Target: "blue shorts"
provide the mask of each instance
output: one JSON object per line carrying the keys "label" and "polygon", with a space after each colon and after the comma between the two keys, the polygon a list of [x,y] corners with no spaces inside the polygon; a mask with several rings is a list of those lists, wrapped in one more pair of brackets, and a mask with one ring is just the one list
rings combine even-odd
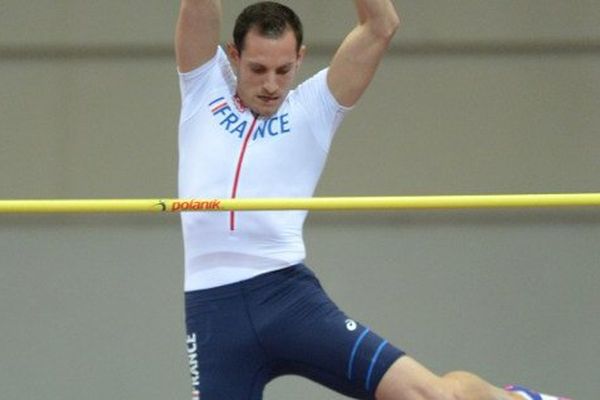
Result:
{"label": "blue shorts", "polygon": [[299,264],[240,282],[210,289],[186,292],[185,297],[186,308],[187,348],[194,392],[193,397],[205,400],[261,400],[265,384],[277,377],[290,374],[303,376],[352,398],[373,400],[375,389],[386,371],[403,353],[366,327],[351,319],[338,309],[322,289],[316,277],[306,266]]}

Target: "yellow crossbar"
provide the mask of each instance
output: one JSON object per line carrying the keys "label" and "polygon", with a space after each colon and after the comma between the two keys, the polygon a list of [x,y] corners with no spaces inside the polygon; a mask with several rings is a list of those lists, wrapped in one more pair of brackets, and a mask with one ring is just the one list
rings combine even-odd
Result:
{"label": "yellow crossbar", "polygon": [[600,206],[600,193],[574,193],[572,194],[527,194],[416,196],[344,197],[284,198],[211,199],[72,199],[32,200],[0,200],[0,213],[123,213],[156,212],[211,211],[288,210],[380,210],[403,209],[463,209],[478,208],[561,207]]}

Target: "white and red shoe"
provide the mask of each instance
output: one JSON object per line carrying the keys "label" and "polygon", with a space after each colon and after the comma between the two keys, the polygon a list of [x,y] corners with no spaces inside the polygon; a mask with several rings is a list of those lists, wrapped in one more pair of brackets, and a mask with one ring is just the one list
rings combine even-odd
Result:
{"label": "white and red shoe", "polygon": [[509,385],[504,388],[506,391],[518,394],[524,398],[524,400],[571,400],[565,397],[548,395],[536,392],[530,389],[517,385]]}

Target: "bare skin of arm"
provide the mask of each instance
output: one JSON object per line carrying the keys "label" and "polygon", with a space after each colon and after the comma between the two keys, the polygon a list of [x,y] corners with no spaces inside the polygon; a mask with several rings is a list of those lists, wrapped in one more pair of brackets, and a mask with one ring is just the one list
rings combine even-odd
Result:
{"label": "bare skin of arm", "polygon": [[348,106],[354,105],[365,91],[372,79],[380,62],[384,55],[394,34],[398,28],[400,21],[392,2],[388,0],[355,0],[355,5],[358,17],[358,24],[348,35],[344,40],[332,60],[328,75],[328,85],[334,96],[341,105]]}
{"label": "bare skin of arm", "polygon": [[187,72],[192,70],[203,64],[214,56],[219,42],[219,36],[221,24],[222,9],[220,0],[181,0],[179,15],[176,26],[175,45],[177,66],[180,72]]}

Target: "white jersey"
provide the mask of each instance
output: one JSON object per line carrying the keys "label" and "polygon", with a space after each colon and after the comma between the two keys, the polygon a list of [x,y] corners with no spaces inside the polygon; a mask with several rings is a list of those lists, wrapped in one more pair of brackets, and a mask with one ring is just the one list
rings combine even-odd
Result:
{"label": "white jersey", "polygon": [[[347,109],[339,105],[329,90],[326,81],[327,70],[321,71],[290,92],[277,113],[271,117],[257,118],[236,99],[236,79],[224,51],[219,47],[215,57],[195,70],[179,74],[182,103],[179,131],[179,198],[209,199],[271,197],[311,197],[323,169],[332,138]],[[230,211],[182,212],[182,222],[185,252],[185,291],[209,288],[240,281],[304,261],[305,253],[302,231],[307,211],[256,211],[228,212]]]}

